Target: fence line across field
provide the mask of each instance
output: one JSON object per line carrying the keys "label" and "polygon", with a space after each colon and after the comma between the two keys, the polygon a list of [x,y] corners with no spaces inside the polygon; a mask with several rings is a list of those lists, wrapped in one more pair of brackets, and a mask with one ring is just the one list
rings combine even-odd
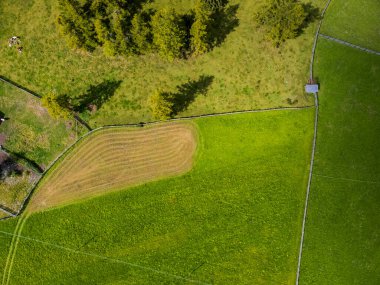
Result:
{"label": "fence line across field", "polygon": [[[318,93],[314,93],[315,99],[315,109],[314,132],[311,157],[309,169],[308,183],[307,185],[302,224],[301,235],[299,250],[296,278],[295,284],[298,285],[299,283],[301,263],[303,250],[305,231],[308,206],[309,197],[311,185],[313,174],[313,168],[314,164],[316,147],[318,126],[319,110],[319,104]],[[321,19],[318,25],[315,36],[313,45],[311,58],[310,65],[310,80],[313,80],[313,72],[315,57],[316,48],[324,16],[332,0],[328,0],[321,14]]]}
{"label": "fence line across field", "polygon": [[358,49],[362,51],[380,56],[380,52],[373,50],[357,45],[351,43],[337,38],[320,33],[319,35],[322,37],[331,41],[337,42],[337,43],[348,46],[353,48]]}

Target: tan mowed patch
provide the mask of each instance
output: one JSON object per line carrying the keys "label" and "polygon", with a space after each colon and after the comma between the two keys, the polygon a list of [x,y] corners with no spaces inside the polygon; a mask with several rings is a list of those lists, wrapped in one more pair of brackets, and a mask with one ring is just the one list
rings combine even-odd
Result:
{"label": "tan mowed patch", "polygon": [[37,211],[65,204],[120,189],[127,186],[139,184],[160,178],[185,173],[191,169],[196,146],[196,132],[193,125],[180,123],[168,123],[142,129],[120,128],[103,129],[89,136],[72,150],[44,179],[32,198],[28,207],[28,211]]}

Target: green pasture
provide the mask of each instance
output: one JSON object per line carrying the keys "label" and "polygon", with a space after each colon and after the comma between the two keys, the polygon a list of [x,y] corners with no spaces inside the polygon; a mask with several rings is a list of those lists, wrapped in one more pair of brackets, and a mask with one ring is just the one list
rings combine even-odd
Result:
{"label": "green pasture", "polygon": [[[308,76],[308,66],[316,22],[311,23],[296,40],[290,40],[279,49],[275,48],[264,39],[264,34],[254,21],[254,15],[265,1],[231,0],[230,16],[238,18],[238,25],[231,25],[234,30],[225,35],[225,41],[211,52],[199,57],[168,62],[157,55],[106,58],[99,49],[91,54],[69,49],[64,39],[59,36],[55,22],[59,12],[57,1],[43,0],[6,0],[0,2],[1,23],[0,28],[0,68],[2,75],[11,79],[42,95],[52,91],[72,97],[102,97],[104,102],[95,115],[84,114],[93,127],[108,124],[140,122],[152,120],[147,101],[150,94],[158,88],[170,92],[176,92],[178,87],[187,87],[185,96],[192,97],[194,88],[202,83],[202,78],[209,78],[206,95],[197,96],[187,109],[177,115],[182,116],[238,110],[285,106],[299,106],[310,105],[314,102],[304,94],[303,86]],[[164,7],[173,6],[181,12],[188,11],[192,6],[193,1],[177,0],[157,0],[149,5],[157,9]],[[14,48],[9,48],[7,40],[14,35],[20,36],[24,50],[21,55]],[[314,6],[321,8],[325,1],[313,1]]]}
{"label": "green pasture", "polygon": [[377,0],[332,0],[325,17],[321,32],[334,37],[374,50],[380,51],[380,2]]}
{"label": "green pasture", "polygon": [[[310,159],[314,112],[313,108],[296,111],[284,111],[206,118],[194,120],[199,132],[200,142],[194,169],[189,173],[180,177],[153,182],[75,204],[31,215],[26,222],[20,234],[36,241],[20,238],[8,284],[53,284],[58,280],[62,284],[193,284],[265,284],[294,284],[295,278],[303,210]],[[0,231],[10,232],[17,219],[0,222]],[[0,253],[4,263],[4,253]],[[0,232],[1,239],[6,239]]]}
{"label": "green pasture", "polygon": [[321,85],[319,123],[316,158],[306,228],[305,244],[301,270],[301,284],[380,284],[380,214],[379,210],[380,198],[380,152],[379,148],[380,128],[380,89],[379,85],[380,75],[380,57],[321,39],[317,46],[315,72]]}

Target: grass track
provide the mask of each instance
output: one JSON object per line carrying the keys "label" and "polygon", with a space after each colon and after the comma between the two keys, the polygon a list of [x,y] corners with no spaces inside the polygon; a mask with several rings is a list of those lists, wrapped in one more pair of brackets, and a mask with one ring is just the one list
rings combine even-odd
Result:
{"label": "grass track", "polygon": [[71,202],[75,200],[86,198],[105,193],[131,185],[144,183],[159,178],[181,174],[190,170],[193,160],[193,156],[196,149],[196,132],[191,124],[177,123],[169,123],[137,130],[133,128],[110,128],[97,131],[84,139],[76,148],[65,157],[44,180],[37,190],[31,201],[29,210],[34,211]]}
{"label": "grass track", "polygon": [[[302,208],[307,180],[306,169],[310,159],[310,149],[312,137],[313,109],[308,110],[273,112],[228,116],[195,120],[200,133],[200,145],[195,168],[189,173],[182,176],[151,183],[65,207],[32,214],[25,224],[21,235],[91,254],[99,255],[156,269],[176,275],[208,283],[229,284],[233,283],[246,284],[293,284],[295,280],[300,229],[302,221]],[[25,283],[32,284],[37,282],[52,283],[58,279],[64,284],[92,284],[96,282],[127,284],[189,284],[166,276],[88,255],[81,254],[20,238],[9,284]],[[9,225],[12,221],[0,223],[0,229]],[[45,269],[38,272],[37,267]]]}

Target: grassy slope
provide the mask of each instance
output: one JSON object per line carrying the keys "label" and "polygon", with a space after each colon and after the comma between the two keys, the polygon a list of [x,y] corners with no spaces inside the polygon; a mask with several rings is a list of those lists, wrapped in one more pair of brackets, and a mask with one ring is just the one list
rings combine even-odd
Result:
{"label": "grassy slope", "polygon": [[[0,133],[5,134],[7,139],[4,145],[6,149],[40,165],[45,168],[66,147],[75,140],[75,131],[72,127],[68,128],[64,122],[53,120],[41,106],[39,99],[23,92],[3,82],[0,82],[0,111],[6,115],[4,116],[10,118],[0,126]],[[18,210],[25,196],[29,192],[31,185],[38,179],[39,175],[35,174],[30,175],[26,173],[23,177],[17,177],[9,178],[7,183],[0,183],[0,205],[3,205],[14,210]],[[28,164],[23,158],[20,162]],[[73,127],[75,122],[70,122]]]}
{"label": "grassy slope", "polygon": [[[86,202],[32,215],[25,225],[22,235],[28,236],[78,250],[118,259],[193,279],[220,284],[294,284],[303,207],[312,135],[313,113],[311,109],[307,110],[240,115],[196,120],[200,133],[201,143],[197,162],[193,171],[181,177],[155,182],[91,200]],[[92,284],[100,282],[106,284],[189,284],[184,281],[165,275],[94,257],[78,254],[22,239],[19,245],[10,284],[28,283],[51,284],[59,280],[63,284]]]}
{"label": "grassy slope", "polygon": [[[287,99],[298,100],[297,105],[313,104],[303,94],[303,85],[307,76],[310,53],[315,25],[310,26],[298,39],[290,41],[278,50],[263,40],[263,32],[257,30],[253,18],[261,1],[244,0],[231,2],[240,6],[237,13],[240,23],[234,32],[230,33],[222,46],[204,56],[188,60],[169,63],[154,55],[126,58],[106,58],[98,51],[91,55],[70,50],[63,39],[58,36],[55,21],[58,13],[56,1],[44,0],[13,0],[0,1],[0,12],[2,16],[2,25],[0,25],[0,42],[5,43],[0,46],[0,69],[2,74],[43,95],[51,90],[77,97],[87,91],[90,85],[101,86],[103,90],[116,88],[115,94],[98,112],[90,121],[92,125],[147,121],[152,119],[147,104],[147,98],[157,87],[173,91],[177,85],[185,84],[190,80],[198,80],[202,75],[215,77],[206,96],[199,96],[186,112],[180,115],[189,115],[236,110],[283,106],[288,106]],[[177,0],[156,0],[154,4],[156,8],[172,5],[182,11],[188,10],[191,6],[191,1]],[[19,35],[22,39],[24,51],[22,56],[5,44],[11,35]],[[322,6],[325,1],[319,0],[314,5]]]}
{"label": "grassy slope", "polygon": [[[315,168],[315,174],[312,185],[301,276],[301,284],[380,284],[380,264],[380,216],[379,212],[380,194],[380,154],[379,147],[380,121],[380,89],[378,84],[380,77],[380,57],[368,54],[322,39],[318,43],[316,62],[316,73],[321,84],[320,101],[320,117]],[[373,181],[377,183],[344,180],[340,178],[368,181]],[[321,177],[317,175],[322,175],[336,178]]]}
{"label": "grassy slope", "polygon": [[39,99],[23,92],[5,83],[0,82],[0,110],[10,119],[0,126],[0,133],[7,134],[7,140],[4,146],[12,152],[21,153],[27,158],[34,161],[39,164],[47,165],[69,144],[75,140],[75,130],[66,126],[63,122],[54,120],[49,116],[45,109],[41,107]]}
{"label": "grassy slope", "polygon": [[322,33],[345,40],[358,45],[379,51],[380,51],[380,2],[377,0],[349,0],[351,1],[343,0],[333,0],[330,5],[328,12],[325,17],[322,29]]}

